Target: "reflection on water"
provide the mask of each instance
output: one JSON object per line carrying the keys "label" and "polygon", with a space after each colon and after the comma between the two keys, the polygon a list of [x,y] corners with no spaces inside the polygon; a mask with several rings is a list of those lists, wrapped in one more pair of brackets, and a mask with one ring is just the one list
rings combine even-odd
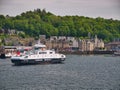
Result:
{"label": "reflection on water", "polygon": [[87,56],[71,55],[67,55],[67,57],[66,61],[62,64],[48,64],[32,65],[14,66],[10,61],[10,59],[0,59],[0,90],[120,90],[120,62],[119,57],[99,56]]}

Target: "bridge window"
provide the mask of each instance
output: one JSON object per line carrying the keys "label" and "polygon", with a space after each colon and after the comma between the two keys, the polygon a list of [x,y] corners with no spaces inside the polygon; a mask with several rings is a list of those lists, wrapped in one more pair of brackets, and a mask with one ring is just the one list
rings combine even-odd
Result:
{"label": "bridge window", "polygon": [[51,55],[53,52],[50,52]]}
{"label": "bridge window", "polygon": [[47,54],[47,52],[39,52],[39,54]]}

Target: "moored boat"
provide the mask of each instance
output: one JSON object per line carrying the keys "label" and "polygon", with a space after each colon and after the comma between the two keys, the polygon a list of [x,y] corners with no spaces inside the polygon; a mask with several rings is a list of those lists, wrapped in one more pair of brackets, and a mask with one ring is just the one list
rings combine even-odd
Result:
{"label": "moored boat", "polygon": [[45,45],[41,44],[38,44],[34,45],[34,46],[32,50],[28,51],[22,55],[16,56],[12,56],[11,58],[11,62],[15,64],[15,65],[28,64],[32,64],[47,63],[60,63],[64,61],[66,57],[65,55],[57,53],[53,50],[47,50]]}
{"label": "moored boat", "polygon": [[115,52],[114,53],[115,56],[120,56],[120,51],[117,51]]}

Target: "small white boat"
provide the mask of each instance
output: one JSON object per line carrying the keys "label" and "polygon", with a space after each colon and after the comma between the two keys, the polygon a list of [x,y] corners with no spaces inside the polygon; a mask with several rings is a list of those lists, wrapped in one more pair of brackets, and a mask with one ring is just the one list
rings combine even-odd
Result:
{"label": "small white boat", "polygon": [[11,58],[11,62],[15,64],[15,65],[26,64],[31,64],[46,63],[59,63],[63,62],[66,58],[66,56],[62,54],[57,53],[53,50],[47,50],[45,45],[41,44],[38,44],[34,45],[33,49],[29,51],[22,55],[18,56],[12,56]]}
{"label": "small white boat", "polygon": [[115,56],[120,56],[120,51],[117,51],[115,52],[114,53]]}

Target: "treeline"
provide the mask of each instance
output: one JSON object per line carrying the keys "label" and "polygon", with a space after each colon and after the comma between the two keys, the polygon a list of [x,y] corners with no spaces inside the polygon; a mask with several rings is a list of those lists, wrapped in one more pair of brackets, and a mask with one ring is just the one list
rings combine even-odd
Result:
{"label": "treeline", "polygon": [[120,38],[120,21],[118,20],[109,19],[105,19],[100,17],[96,18],[92,18],[81,16],[57,16],[49,12],[45,12],[47,11],[45,9],[41,10],[42,9],[37,9],[33,11],[28,11],[19,15],[18,15],[14,17],[0,15],[0,29],[15,29],[19,31],[24,31],[26,35],[33,36],[31,37],[36,37],[40,35],[41,34],[45,34],[47,37],[55,35],[58,36],[71,36],[83,38],[88,37],[88,33],[90,33],[93,37],[96,33],[100,39],[101,38],[106,41],[110,41],[114,39],[115,38]]}

